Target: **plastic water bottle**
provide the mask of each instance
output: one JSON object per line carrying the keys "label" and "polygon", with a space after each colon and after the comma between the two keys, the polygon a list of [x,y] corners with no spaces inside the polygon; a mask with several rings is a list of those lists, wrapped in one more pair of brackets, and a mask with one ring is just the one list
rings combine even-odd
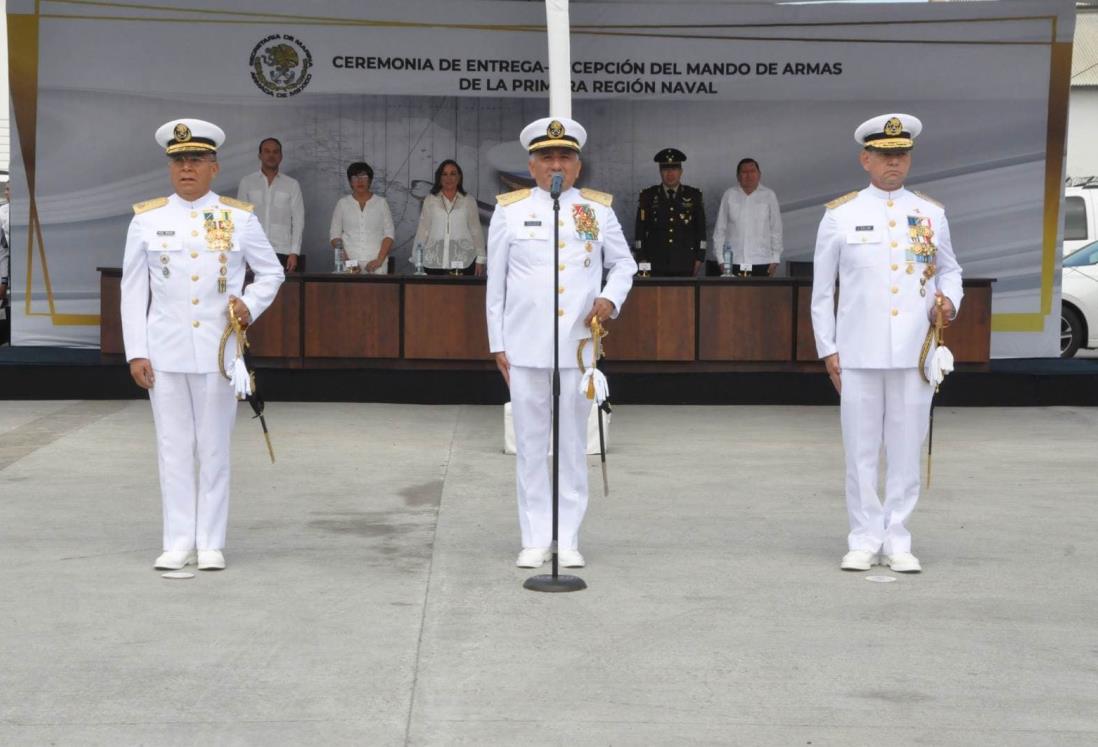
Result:
{"label": "plastic water bottle", "polygon": [[333,247],[334,273],[342,273],[345,271],[343,247],[342,241],[338,241],[338,243]]}
{"label": "plastic water bottle", "polygon": [[423,246],[421,242],[417,242],[414,249],[415,271],[414,275],[426,275],[423,264]]}
{"label": "plastic water bottle", "polygon": [[723,249],[723,255],[724,271],[722,272],[722,276],[727,277],[731,277],[733,273],[732,260],[732,251],[729,245],[725,245]]}

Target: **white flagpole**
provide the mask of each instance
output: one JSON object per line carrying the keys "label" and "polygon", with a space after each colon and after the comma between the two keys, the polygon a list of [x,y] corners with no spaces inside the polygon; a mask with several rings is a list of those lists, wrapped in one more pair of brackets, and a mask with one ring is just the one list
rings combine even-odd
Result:
{"label": "white flagpole", "polygon": [[571,118],[570,55],[570,39],[569,0],[546,0],[546,8],[548,47],[549,85],[549,117]]}

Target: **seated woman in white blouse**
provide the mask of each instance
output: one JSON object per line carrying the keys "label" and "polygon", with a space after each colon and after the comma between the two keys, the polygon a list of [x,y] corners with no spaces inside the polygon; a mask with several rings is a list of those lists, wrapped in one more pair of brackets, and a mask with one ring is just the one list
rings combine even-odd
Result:
{"label": "seated woman in white blouse", "polygon": [[376,274],[388,273],[387,259],[394,240],[395,230],[390,210],[385,200],[370,191],[374,171],[366,162],[356,162],[347,167],[347,175],[352,194],[343,197],[338,201],[333,212],[330,231],[332,247],[342,247],[345,259],[358,262],[359,271]]}
{"label": "seated woman in white blouse", "polygon": [[[486,246],[476,199],[467,195],[463,187],[463,173],[456,161],[448,159],[442,162],[436,170],[433,189],[424,200],[415,239],[416,245],[422,247],[423,266],[428,274],[438,275],[454,271],[467,275],[484,275],[486,266]],[[411,262],[416,261],[414,248]]]}

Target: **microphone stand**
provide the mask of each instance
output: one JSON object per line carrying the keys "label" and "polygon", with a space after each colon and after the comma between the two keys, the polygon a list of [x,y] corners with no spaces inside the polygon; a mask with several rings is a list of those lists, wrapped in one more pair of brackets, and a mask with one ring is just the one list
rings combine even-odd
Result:
{"label": "microphone stand", "polygon": [[552,419],[552,514],[553,520],[551,553],[552,575],[540,574],[527,579],[523,585],[525,589],[544,592],[567,592],[585,589],[588,585],[580,578],[573,575],[558,575],[559,511],[559,462],[560,450],[559,427],[560,382],[559,359],[559,270],[560,266],[559,215],[560,209],[559,200],[563,179],[560,174],[554,174],[551,184],[550,195],[553,200],[553,296],[554,300],[553,325]]}

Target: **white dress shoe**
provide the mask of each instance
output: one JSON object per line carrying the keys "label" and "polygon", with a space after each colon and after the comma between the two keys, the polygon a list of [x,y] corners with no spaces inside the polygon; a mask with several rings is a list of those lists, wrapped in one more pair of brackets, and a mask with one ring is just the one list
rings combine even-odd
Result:
{"label": "white dress shoe", "polygon": [[185,551],[165,551],[157,558],[154,564],[154,568],[158,570],[179,570],[188,565],[194,564],[195,560],[195,551],[187,550]]}
{"label": "white dress shoe", "polygon": [[220,550],[199,550],[197,554],[197,570],[223,570],[225,567],[225,560],[223,554]]}
{"label": "white dress shoe", "polygon": [[841,561],[840,567],[842,570],[861,571],[865,571],[870,570],[877,561],[877,554],[869,551],[861,550],[851,550],[844,555]]}
{"label": "white dress shoe", "polygon": [[558,563],[561,567],[570,568],[581,568],[585,566],[585,560],[578,550],[566,550],[562,549],[558,551]]}
{"label": "white dress shoe", "polygon": [[516,567],[529,568],[539,568],[544,562],[550,558],[550,551],[546,548],[524,548],[519,554],[516,563]]}
{"label": "white dress shoe", "polygon": [[887,557],[887,565],[894,571],[900,573],[917,573],[921,572],[921,564],[917,557],[909,552],[904,553],[895,553]]}

